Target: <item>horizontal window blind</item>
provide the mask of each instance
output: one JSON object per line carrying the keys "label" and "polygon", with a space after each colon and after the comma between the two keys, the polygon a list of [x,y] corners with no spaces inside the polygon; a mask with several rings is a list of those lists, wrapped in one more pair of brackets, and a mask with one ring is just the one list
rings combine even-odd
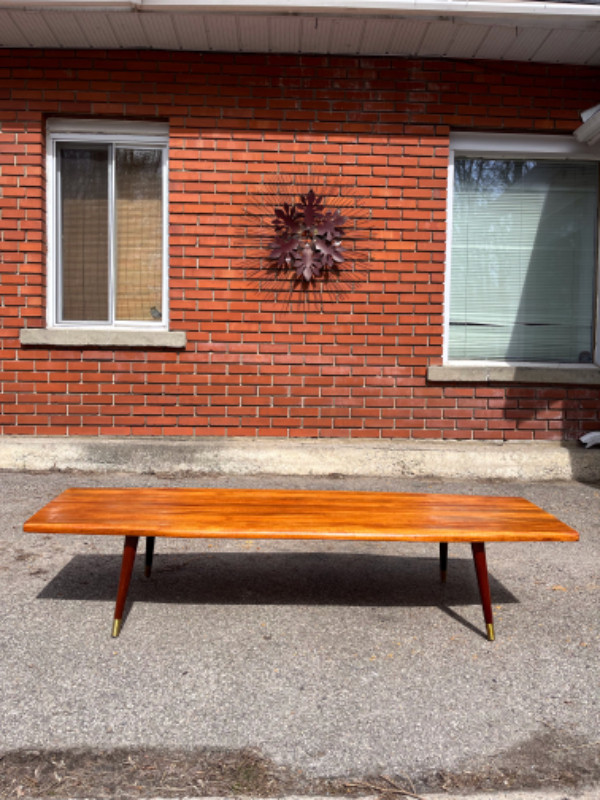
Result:
{"label": "horizontal window blind", "polygon": [[456,157],[454,171],[453,214],[451,265],[449,355],[454,360],[546,361],[571,362],[590,361],[593,346],[594,300],[597,263],[598,165],[593,162],[572,162],[526,159],[500,159]]}

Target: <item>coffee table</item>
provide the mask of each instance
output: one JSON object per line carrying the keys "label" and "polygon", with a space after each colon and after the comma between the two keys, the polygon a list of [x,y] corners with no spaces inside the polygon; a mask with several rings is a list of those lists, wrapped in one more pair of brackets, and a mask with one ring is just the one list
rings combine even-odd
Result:
{"label": "coffee table", "polygon": [[139,538],[146,537],[146,574],[150,575],[156,537],[242,539],[300,539],[439,543],[441,578],[446,579],[449,543],[469,543],[471,547],[488,639],[495,638],[485,546],[489,542],[577,541],[578,533],[555,517],[527,500],[515,497],[343,491],[172,488],[72,488],[63,492],[25,522],[24,531],[51,534],[112,535],[125,537],[112,631],[114,637],[119,636]]}

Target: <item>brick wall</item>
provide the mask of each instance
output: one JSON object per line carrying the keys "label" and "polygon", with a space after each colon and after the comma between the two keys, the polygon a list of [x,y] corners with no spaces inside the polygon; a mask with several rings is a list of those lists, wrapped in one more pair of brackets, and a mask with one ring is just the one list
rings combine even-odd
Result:
{"label": "brick wall", "polygon": [[[579,124],[578,111],[597,103],[598,70],[526,64],[350,58],[133,52],[4,51],[0,51],[0,348],[0,427],[5,434],[365,437],[511,439],[561,439],[599,428],[600,390],[569,386],[431,384],[426,381],[427,365],[441,363],[448,133],[452,130],[569,133]],[[19,328],[45,326],[45,200],[44,131],[47,116],[167,119],[170,127],[170,327],[187,332],[186,350],[26,348],[19,343]],[[370,215],[362,222],[371,258],[364,280],[344,298],[298,312],[258,291],[240,233],[248,206],[267,183],[290,178],[306,182],[308,175],[329,175],[366,199]]]}

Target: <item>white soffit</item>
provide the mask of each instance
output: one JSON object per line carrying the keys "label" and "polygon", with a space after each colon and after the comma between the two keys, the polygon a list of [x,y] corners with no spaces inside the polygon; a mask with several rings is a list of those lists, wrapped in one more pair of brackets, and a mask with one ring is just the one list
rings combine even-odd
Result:
{"label": "white soffit", "polygon": [[577,46],[580,57],[580,63],[587,63],[600,65],[600,52],[598,47],[599,35],[597,30],[584,31],[577,41]]}
{"label": "white soffit", "polygon": [[[65,42],[67,47],[88,47],[89,43],[84,30],[79,24],[78,20],[78,16],[65,11],[60,11],[50,15],[45,15],[43,20],[48,27],[52,32],[57,42]],[[84,45],[80,44],[85,41]]]}
{"label": "white soffit", "polygon": [[[476,58],[493,60],[502,59],[504,53],[508,51],[514,44],[518,38],[518,34],[517,30],[509,27],[503,27],[495,29],[489,29],[486,35],[475,54]],[[534,53],[529,57],[533,60]]]}
{"label": "white soffit", "polygon": [[94,16],[94,25],[87,25],[85,32],[85,36],[91,48],[102,48],[117,49],[120,47],[120,43],[111,25],[109,16],[103,13],[96,12]]}
{"label": "white soffit", "polygon": [[394,36],[390,44],[390,54],[401,54],[411,56],[417,56],[420,52],[420,48],[429,27],[429,23],[410,20],[398,20],[395,29]]}
{"label": "white soffit", "polygon": [[302,18],[302,36],[299,48],[299,51],[305,53],[320,54],[330,53],[330,42],[332,34],[332,20],[329,18],[309,17]]}
{"label": "white soffit", "polygon": [[2,45],[4,16],[8,15],[8,23],[13,22],[22,35],[22,44],[12,45],[19,47],[57,47],[62,46],[60,42],[54,35],[51,28],[46,21],[46,14],[32,13],[26,11],[6,12],[0,11],[0,46]]}
{"label": "white soffit", "polygon": [[[110,21],[111,26],[119,42],[119,48],[140,47],[145,47],[144,42],[148,41],[146,33],[142,26],[139,14],[122,14],[116,15],[108,13],[106,15]],[[92,17],[95,16],[95,12],[84,12],[89,19],[88,24],[93,27],[93,21]]]}
{"label": "white soffit", "polygon": [[144,33],[145,39],[153,42],[156,49],[173,50],[181,49],[172,18],[170,15],[147,14],[140,14],[139,16]]}
{"label": "white soffit", "polygon": [[419,55],[428,56],[436,56],[441,52],[445,53],[452,42],[456,33],[455,24],[451,21],[445,21],[441,20],[435,24],[429,24],[419,47]]}
{"label": "white soffit", "polygon": [[12,15],[7,12],[0,10],[0,45],[5,48],[10,47],[27,47],[29,45],[22,30],[18,26]]}
{"label": "white soffit", "polygon": [[193,51],[206,51],[211,49],[207,33],[205,21],[203,15],[180,15],[174,17],[174,25],[178,41],[182,50]]}
{"label": "white soffit", "polygon": [[0,48],[17,47],[194,50],[203,51],[380,55],[537,61],[555,63],[600,65],[600,0],[581,2],[551,2],[532,0],[328,0],[319,4],[316,0],[230,0],[0,0]]}
{"label": "white soffit", "polygon": [[238,34],[238,21],[239,17],[235,16],[215,15],[207,15],[205,19],[205,23],[210,44],[210,49],[215,51],[236,52],[243,52]]}
{"label": "white soffit", "polygon": [[249,15],[237,17],[237,22],[239,34],[239,46],[242,51],[249,52],[254,45],[259,52],[270,52],[271,43],[269,17]]}
{"label": "white soffit", "polygon": [[396,25],[398,24],[398,20],[371,18],[373,19],[367,19],[361,45],[364,53],[373,53],[375,48],[380,48],[383,54],[388,54],[390,51],[390,44],[395,34]]}
{"label": "white soffit", "polygon": [[552,63],[561,63],[565,55],[573,46],[575,42],[580,36],[580,32],[572,30],[558,31],[550,31],[548,36],[536,53],[536,59]]}
{"label": "white soffit", "polygon": [[446,57],[453,58],[474,58],[490,31],[489,26],[470,24],[459,27],[453,40],[446,52]]}
{"label": "white soffit", "polygon": [[271,48],[270,52],[283,53],[296,53],[300,51],[301,46],[302,22],[300,17],[270,17],[270,40]]}
{"label": "white soffit", "polygon": [[332,27],[332,34],[329,47],[331,52],[349,55],[352,54],[360,53],[362,39],[364,34],[365,24],[365,20],[361,18],[351,17],[333,19]]}
{"label": "white soffit", "polygon": [[504,57],[511,60],[521,61],[522,60],[532,60],[532,53],[535,55],[539,53],[542,46],[551,33],[549,30],[536,28],[525,28],[517,31],[512,43],[504,52]]}

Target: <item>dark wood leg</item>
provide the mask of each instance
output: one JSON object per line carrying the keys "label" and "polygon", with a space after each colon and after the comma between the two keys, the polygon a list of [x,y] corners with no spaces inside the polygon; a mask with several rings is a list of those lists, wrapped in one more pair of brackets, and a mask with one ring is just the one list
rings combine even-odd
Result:
{"label": "dark wood leg", "polygon": [[145,564],[145,576],[148,578],[151,574],[153,559],[155,543],[155,536],[147,536],[146,539]]}
{"label": "dark wood leg", "polygon": [[122,562],[119,582],[113,623],[112,636],[117,637],[120,632],[124,610],[135,559],[139,538],[138,536],[126,536],[124,546]]}
{"label": "dark wood leg", "polygon": [[446,582],[447,575],[448,561],[448,543],[440,543],[440,578],[442,583]]}
{"label": "dark wood leg", "polygon": [[495,639],[491,601],[491,597],[485,549],[484,543],[471,543],[472,551],[479,589],[488,638],[491,642]]}

